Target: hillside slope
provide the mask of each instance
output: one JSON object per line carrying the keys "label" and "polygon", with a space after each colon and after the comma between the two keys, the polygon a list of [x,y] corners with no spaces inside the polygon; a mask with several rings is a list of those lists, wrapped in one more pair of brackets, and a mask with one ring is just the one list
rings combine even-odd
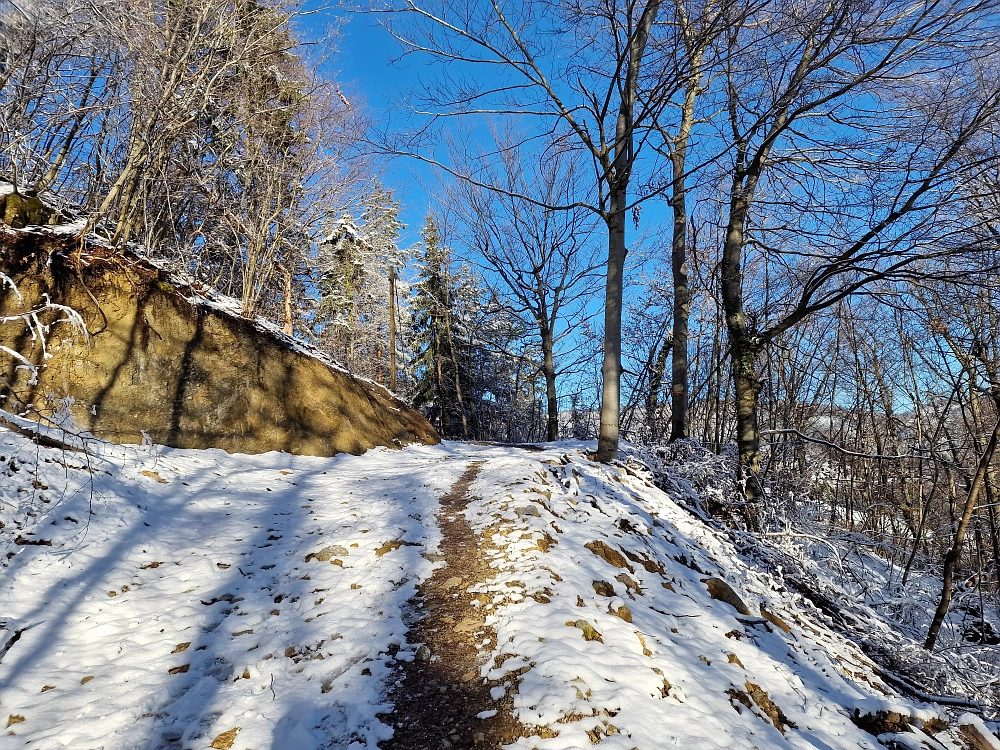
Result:
{"label": "hillside slope", "polygon": [[1,748],[344,748],[408,747],[623,748],[1000,748],[976,712],[931,705],[899,693],[851,640],[829,628],[822,614],[775,575],[755,570],[722,530],[713,529],[653,485],[652,476],[637,461],[607,467],[589,461],[584,445],[558,444],[547,450],[449,443],[328,458],[121,446],[91,441],[89,454],[39,446],[20,434],[0,429],[0,676]]}
{"label": "hillside slope", "polygon": [[[95,241],[83,245],[77,224],[15,230],[0,225],[0,324],[0,406],[20,414],[28,404],[41,413],[56,411],[67,400],[74,420],[94,434],[121,443],[153,442],[176,447],[215,448],[250,454],[279,450],[301,455],[331,456],[342,451],[357,454],[375,446],[438,442],[438,435],[424,417],[383,387],[356,376],[264,320],[242,317],[238,301],[218,295],[201,283],[169,273],[128,249],[112,252]],[[43,308],[49,301],[73,309],[86,325],[86,335],[65,324],[53,326],[47,338],[37,326],[20,325],[18,317]],[[4,346],[43,367],[37,374],[3,351]],[[59,311],[36,315],[46,323],[65,315]]]}

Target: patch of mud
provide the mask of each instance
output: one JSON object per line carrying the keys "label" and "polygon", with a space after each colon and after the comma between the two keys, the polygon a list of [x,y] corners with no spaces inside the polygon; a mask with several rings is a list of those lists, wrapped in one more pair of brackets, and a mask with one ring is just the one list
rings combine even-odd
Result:
{"label": "patch of mud", "polygon": [[512,718],[512,697],[508,694],[498,700],[491,698],[490,690],[500,683],[486,681],[480,674],[482,665],[479,644],[488,649],[495,644],[495,632],[485,624],[484,614],[470,603],[475,599],[466,591],[470,586],[491,579],[493,575],[481,552],[480,541],[466,520],[463,512],[470,500],[467,490],[480,471],[481,462],[472,463],[447,494],[442,497],[438,518],[443,537],[440,550],[446,563],[421,585],[412,604],[420,618],[410,630],[409,641],[421,645],[414,661],[401,665],[396,683],[390,694],[395,710],[382,720],[394,727],[394,738],[379,744],[383,750],[434,750],[438,748],[499,748],[524,735],[524,727]]}

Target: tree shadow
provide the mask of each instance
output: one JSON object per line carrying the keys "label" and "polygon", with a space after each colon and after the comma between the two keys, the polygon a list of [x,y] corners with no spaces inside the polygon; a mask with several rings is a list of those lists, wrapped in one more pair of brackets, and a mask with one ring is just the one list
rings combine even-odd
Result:
{"label": "tree shadow", "polygon": [[[350,512],[379,535],[411,541],[434,535],[433,514],[420,512],[438,495],[433,478],[429,488],[414,485],[414,469],[423,459],[412,456],[366,465],[363,459],[345,455],[329,459],[299,458],[275,452],[251,457],[166,449],[139,449],[105,444],[113,455],[93,461],[98,495],[79,493],[45,509],[48,515],[84,518],[93,505],[95,529],[74,539],[75,548],[38,547],[16,554],[3,574],[13,589],[33,579],[43,583],[15,615],[17,627],[33,626],[0,662],[0,692],[21,691],[36,680],[39,663],[59,664],[55,655],[78,648],[86,639],[87,620],[102,608],[103,630],[93,637],[94,648],[123,643],[123,671],[134,683],[128,704],[114,705],[126,687],[116,686],[107,695],[108,710],[136,707],[136,715],[108,737],[138,750],[180,749],[208,744],[220,729],[217,720],[233,706],[256,705],[264,719],[256,718],[254,747],[308,748],[288,738],[314,739],[316,747],[346,746],[350,741],[373,742],[389,731],[374,718],[378,702],[393,671],[390,647],[406,643],[402,609],[414,589],[413,571],[430,564],[420,557],[423,547],[402,545],[381,556],[364,547],[344,557],[341,566],[304,557],[337,540]],[[96,682],[81,685],[60,676],[59,685],[68,706],[101,681],[101,671]],[[340,512],[337,494],[354,487],[349,477],[367,474],[366,488]],[[21,726],[43,744],[59,727],[40,730],[27,722]],[[34,576],[44,565],[65,565],[71,574]],[[360,594],[352,587],[351,567],[369,576]],[[130,480],[113,485],[104,472],[116,473],[127,463]],[[137,463],[151,467],[147,482],[138,478]],[[121,523],[112,536],[106,532],[109,517]],[[165,555],[164,539],[179,543]],[[102,488],[120,496],[101,498]],[[420,448],[416,451],[429,457],[434,449]],[[138,508],[116,516],[116,508]],[[107,608],[121,615],[109,620]],[[77,719],[64,714],[67,727]],[[183,460],[183,471],[170,471]]]}

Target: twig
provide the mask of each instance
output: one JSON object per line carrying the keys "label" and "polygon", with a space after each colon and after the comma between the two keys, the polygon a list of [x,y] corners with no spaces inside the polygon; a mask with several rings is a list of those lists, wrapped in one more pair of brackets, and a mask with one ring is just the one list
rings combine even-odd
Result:
{"label": "twig", "polygon": [[807,441],[827,446],[843,454],[855,457],[882,460],[902,460],[914,457],[910,454],[894,455],[871,454],[851,451],[829,441],[807,435],[798,430],[789,428],[790,429],[768,430],[760,432],[764,435],[785,434],[793,434]]}

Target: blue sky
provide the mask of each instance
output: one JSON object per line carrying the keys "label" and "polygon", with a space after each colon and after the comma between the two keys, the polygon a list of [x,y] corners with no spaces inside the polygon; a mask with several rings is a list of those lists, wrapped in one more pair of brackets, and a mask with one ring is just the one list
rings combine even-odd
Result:
{"label": "blue sky", "polygon": [[[398,103],[406,97],[406,93],[424,79],[433,77],[436,71],[426,58],[412,57],[402,62],[391,62],[399,55],[400,47],[387,31],[380,27],[375,16],[334,10],[322,10],[302,16],[300,24],[306,38],[320,36],[338,20],[344,21],[332,65],[336,78],[350,99],[364,101],[373,121],[382,122],[395,111],[398,117]],[[432,169],[414,159],[399,158],[389,162],[379,174],[380,181],[393,190],[402,207],[402,219],[407,226],[401,241],[406,245],[419,241],[419,233],[433,200],[427,192],[435,190],[438,183]],[[642,222],[644,230],[666,229],[668,217],[665,201],[653,200],[643,205]],[[325,0],[306,0],[304,7],[308,9],[329,5]],[[477,66],[474,73],[481,76],[486,70]]]}
{"label": "blue sky", "polygon": [[[418,82],[421,71],[426,72],[428,67],[415,61],[393,65],[390,60],[400,52],[398,45],[387,32],[378,25],[374,17],[362,14],[348,14],[330,10],[306,16],[303,25],[307,36],[320,33],[338,19],[346,19],[332,64],[338,80],[350,99],[363,101],[375,121],[382,120],[405,94],[406,90]],[[407,225],[401,240],[405,246],[419,241],[419,234],[432,202],[424,186],[434,189],[435,178],[430,169],[414,160],[400,158],[388,162],[378,176],[382,183],[393,190],[401,205],[402,221]],[[308,2],[305,7],[322,4],[318,2]]]}

